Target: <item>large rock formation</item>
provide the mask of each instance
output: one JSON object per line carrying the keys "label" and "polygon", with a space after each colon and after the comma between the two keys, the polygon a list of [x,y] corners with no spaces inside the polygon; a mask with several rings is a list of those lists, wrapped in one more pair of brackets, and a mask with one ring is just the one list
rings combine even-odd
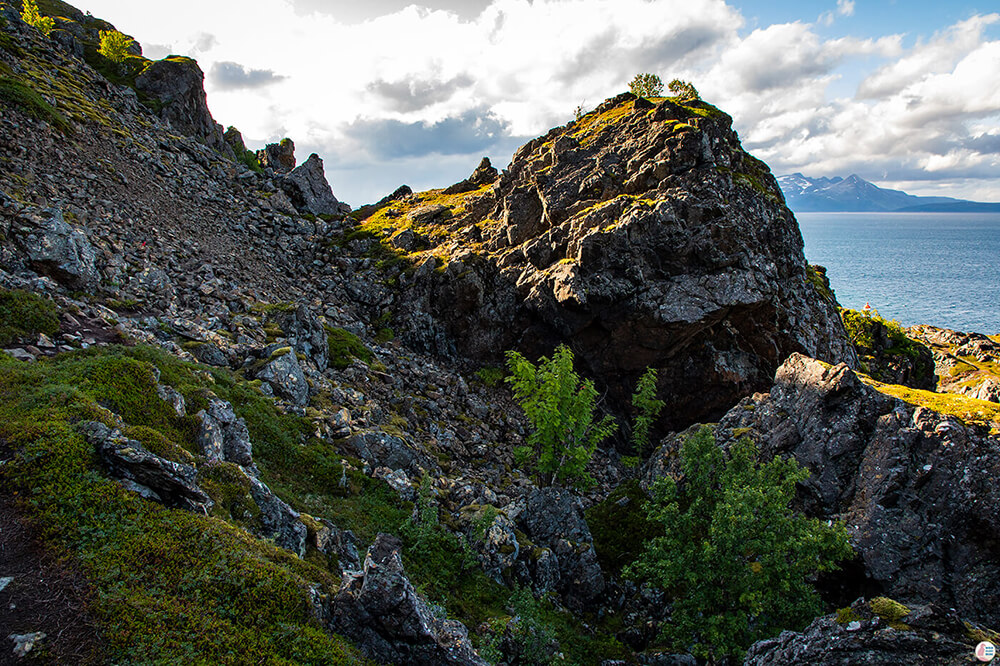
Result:
{"label": "large rock formation", "polygon": [[161,104],[160,116],[171,123],[177,131],[202,141],[231,158],[236,157],[232,149],[224,139],[223,129],[213,118],[209,110],[204,85],[204,74],[197,62],[190,58],[179,56],[170,56],[165,59],[153,62],[136,79],[136,89],[150,96]]}
{"label": "large rock formation", "polygon": [[[715,428],[716,438],[722,445],[747,435],[759,442],[765,460],[775,455],[792,456],[812,473],[800,487],[801,505],[809,515],[845,520],[864,575],[844,574],[845,595],[879,590],[902,602],[922,603],[933,602],[956,609],[961,615],[993,626],[1000,622],[1000,554],[994,536],[1000,529],[1000,491],[994,481],[1000,474],[1000,441],[983,428],[965,425],[955,417],[910,405],[867,386],[845,365],[832,366],[795,354],[779,368],[770,394],[756,394],[734,407]],[[655,475],[675,470],[677,441],[671,440],[652,458],[649,467]]]}
{"label": "large rock formation", "polygon": [[627,93],[607,101],[591,113],[521,147],[496,184],[465,193],[466,187],[391,201],[370,214],[367,225],[388,237],[405,227],[422,228],[433,245],[427,256],[447,254],[447,265],[437,272],[418,269],[412,277],[404,275],[398,324],[409,340],[441,353],[457,352],[478,359],[493,357],[512,347],[533,355],[547,352],[565,342],[622,406],[647,365],[659,369],[659,392],[669,403],[663,420],[674,425],[721,414],[740,397],[767,386],[776,368],[789,353],[799,351],[831,361],[857,362],[833,304],[820,297],[808,280],[798,227],[767,167],[743,151],[727,115],[700,101],[681,106],[668,100],[656,106]]}

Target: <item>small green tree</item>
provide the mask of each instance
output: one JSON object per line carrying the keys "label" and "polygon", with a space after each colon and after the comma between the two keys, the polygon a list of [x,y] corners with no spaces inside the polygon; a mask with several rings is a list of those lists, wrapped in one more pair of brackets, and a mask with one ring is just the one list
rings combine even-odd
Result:
{"label": "small green tree", "polygon": [[566,483],[581,488],[594,482],[585,469],[596,447],[615,431],[616,425],[611,416],[604,416],[598,423],[594,424],[594,410],[598,394],[591,380],[581,380],[573,369],[573,353],[564,345],[559,345],[551,359],[542,357],[536,366],[515,351],[507,352],[507,363],[510,373],[506,380],[511,386],[514,396],[524,411],[533,429],[525,447],[520,447],[515,453],[520,464],[533,464],[541,484]]}
{"label": "small green tree", "polygon": [[636,75],[629,84],[630,92],[638,97],[648,98],[661,96],[663,91],[663,83],[659,76],[651,73],[642,73]]}
{"label": "small green tree", "polygon": [[129,49],[135,43],[133,39],[116,30],[101,30],[99,34],[100,36],[100,44],[98,53],[113,62],[119,64],[123,63],[130,56]]}
{"label": "small green tree", "polygon": [[682,102],[700,100],[700,95],[692,83],[678,79],[674,79],[668,84],[668,88],[678,100]]}
{"label": "small green tree", "polygon": [[784,628],[799,628],[822,611],[822,603],[810,580],[815,573],[835,569],[838,562],[852,555],[845,526],[807,518],[791,508],[796,485],[809,475],[795,461],[776,458],[766,463],[757,462],[758,449],[747,437],[734,444],[727,455],[717,446],[709,428],[703,428],[684,442],[680,454],[685,478],[678,484],[668,476],[657,481],[652,488],[653,499],[647,504],[648,518],[663,525],[663,535],[650,539],[638,560],[625,570],[628,575],[645,580],[672,596],[671,615],[661,628],[660,638],[671,646],[714,661],[729,655],[739,657],[753,642],[776,634]]}
{"label": "small green tree", "polygon": [[637,384],[636,390],[632,397],[633,408],[637,410],[632,430],[632,439],[637,455],[641,458],[649,443],[649,432],[652,424],[659,415],[665,405],[663,401],[657,399],[656,394],[657,371],[649,366]]}
{"label": "small green tree", "polygon": [[37,3],[33,0],[24,0],[21,17],[24,22],[36,28],[48,38],[55,25],[54,18],[41,15]]}

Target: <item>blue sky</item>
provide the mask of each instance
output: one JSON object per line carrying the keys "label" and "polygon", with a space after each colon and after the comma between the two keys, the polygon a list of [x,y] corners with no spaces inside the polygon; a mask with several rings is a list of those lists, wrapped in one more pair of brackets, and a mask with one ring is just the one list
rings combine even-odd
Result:
{"label": "blue sky", "polygon": [[417,189],[445,186],[466,176],[485,154],[503,168],[518,145],[570,119],[578,103],[589,109],[626,88],[631,75],[644,71],[691,80],[708,100],[732,115],[745,147],[780,174],[799,171],[813,177],[858,174],[881,185],[914,192],[1000,202],[1000,13],[996,2],[931,2],[908,0],[431,0],[415,5],[405,0],[173,0],[169,12],[151,0],[82,0],[77,4],[137,38],[151,58],[177,52],[197,58],[205,72],[210,105],[219,123],[237,126],[252,146],[288,136],[295,140],[300,160],[318,151],[338,197],[356,206],[377,199],[404,182]]}

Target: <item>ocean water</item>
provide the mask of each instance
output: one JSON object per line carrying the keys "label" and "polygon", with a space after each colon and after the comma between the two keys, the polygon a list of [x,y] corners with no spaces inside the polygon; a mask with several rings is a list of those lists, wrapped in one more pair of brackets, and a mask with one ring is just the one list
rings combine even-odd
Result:
{"label": "ocean water", "polygon": [[895,319],[905,325],[927,324],[968,332],[973,331],[991,335],[1000,333],[1000,213],[802,213],[797,215],[805,244],[805,254],[809,263],[824,265],[840,305],[859,310],[868,302],[885,318]]}

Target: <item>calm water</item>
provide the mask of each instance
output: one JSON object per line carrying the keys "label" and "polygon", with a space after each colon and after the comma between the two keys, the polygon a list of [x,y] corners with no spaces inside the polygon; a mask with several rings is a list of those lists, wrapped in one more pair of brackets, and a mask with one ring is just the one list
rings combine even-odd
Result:
{"label": "calm water", "polygon": [[805,254],[809,262],[826,266],[832,286],[842,306],[860,310],[868,301],[883,317],[895,319],[906,325],[927,324],[959,330],[993,334],[1000,333],[1000,213],[949,214],[929,213],[803,213],[796,215],[805,241]]}

